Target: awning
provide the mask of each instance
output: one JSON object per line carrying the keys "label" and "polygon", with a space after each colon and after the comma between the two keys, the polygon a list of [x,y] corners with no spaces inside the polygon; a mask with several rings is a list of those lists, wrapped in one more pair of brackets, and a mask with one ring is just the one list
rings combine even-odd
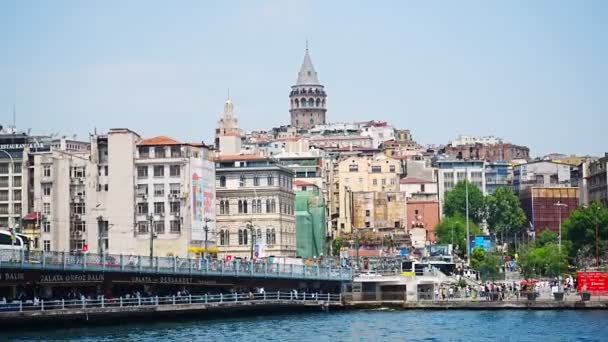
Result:
{"label": "awning", "polygon": [[[188,250],[188,252],[195,253],[203,253],[205,252],[205,248],[203,247],[189,247]],[[216,247],[209,247],[207,252],[210,253],[218,253],[219,251],[220,250]]]}
{"label": "awning", "polygon": [[31,212],[23,216],[23,220],[30,221],[37,221],[42,219],[42,216],[40,212]]}

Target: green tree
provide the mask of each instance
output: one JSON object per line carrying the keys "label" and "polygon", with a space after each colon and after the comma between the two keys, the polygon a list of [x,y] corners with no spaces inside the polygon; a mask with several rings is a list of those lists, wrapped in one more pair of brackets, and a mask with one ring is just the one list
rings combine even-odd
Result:
{"label": "green tree", "polygon": [[475,247],[471,253],[471,267],[479,272],[480,276],[482,280],[496,280],[500,272],[502,265],[501,258],[494,253],[486,252],[483,248],[479,247]]}
{"label": "green tree", "polygon": [[511,189],[506,187],[501,187],[496,190],[494,194],[487,196],[485,200],[487,211],[487,221],[490,231],[498,236],[509,238],[515,234],[520,235],[526,222],[526,216],[521,206],[519,199]]}
{"label": "green tree", "polygon": [[523,274],[527,278],[538,276],[542,276],[555,277],[566,271],[568,266],[566,253],[564,248],[560,253],[559,245],[552,243],[547,243],[546,245],[540,246],[529,245],[520,249],[519,258],[519,265]]}
{"label": "green tree", "polygon": [[554,244],[558,243],[558,234],[555,233],[549,230],[545,230],[536,238],[535,242],[537,247],[541,247],[544,246],[549,243],[554,243]]}
{"label": "green tree", "polygon": [[339,256],[340,254],[341,248],[343,245],[343,239],[340,237],[336,237],[332,242],[332,252],[334,256]]}
{"label": "green tree", "polygon": [[485,213],[484,195],[478,187],[467,181],[459,181],[452,190],[446,192],[443,207],[444,215],[448,217],[454,216],[458,214],[464,218],[466,215],[466,188],[468,185],[469,209],[469,218],[473,221],[478,224],[483,220]]}
{"label": "green tree", "polygon": [[563,222],[562,229],[563,237],[571,241],[570,256],[574,258],[581,250],[588,249],[592,252],[593,258],[595,258],[596,248],[600,257],[606,246],[606,239],[608,236],[608,209],[598,202],[593,202],[588,206],[579,208],[573,211],[568,219]]}
{"label": "green tree", "polygon": [[480,267],[484,259],[485,259],[486,253],[484,249],[478,246],[471,251],[471,259],[470,264],[473,269],[478,270],[479,270]]}
{"label": "green tree", "polygon": [[[436,226],[436,232],[439,244],[451,244],[453,243],[455,248],[457,247],[460,255],[464,255],[466,251],[466,222],[463,216],[457,214],[452,217],[446,217]],[[470,224],[470,237],[481,233],[481,229],[471,219]]]}

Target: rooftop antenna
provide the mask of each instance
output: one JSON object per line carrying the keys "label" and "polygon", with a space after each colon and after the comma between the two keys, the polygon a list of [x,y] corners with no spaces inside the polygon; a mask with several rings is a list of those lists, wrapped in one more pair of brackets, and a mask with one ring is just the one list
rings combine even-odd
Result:
{"label": "rooftop antenna", "polygon": [[15,104],[13,104],[13,129],[16,129],[16,111]]}
{"label": "rooftop antenna", "polygon": [[309,42],[308,37],[306,37],[305,42],[306,47],[306,51],[310,50],[309,49]]}

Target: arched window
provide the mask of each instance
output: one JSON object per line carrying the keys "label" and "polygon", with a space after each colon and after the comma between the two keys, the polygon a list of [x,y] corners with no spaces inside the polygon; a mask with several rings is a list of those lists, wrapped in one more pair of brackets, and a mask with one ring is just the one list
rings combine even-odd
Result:
{"label": "arched window", "polygon": [[314,120],[312,117],[310,120],[310,124],[314,124]]}
{"label": "arched window", "polygon": [[306,107],[306,100],[307,99],[303,98],[301,100],[301,105],[302,107]]}
{"label": "arched window", "polygon": [[257,243],[261,244],[263,243],[262,236],[262,231],[261,229],[257,229],[257,233],[256,240]]}
{"label": "arched window", "polygon": [[297,99],[295,99],[294,103],[295,101],[295,107],[298,108],[299,108],[299,100]]}
{"label": "arched window", "polygon": [[243,203],[243,213],[248,213],[248,204],[247,200],[244,200]]}
{"label": "arched window", "polygon": [[266,185],[270,186],[273,186],[274,184],[274,179],[272,175],[269,175],[267,178],[267,182],[268,184]]}
{"label": "arched window", "polygon": [[308,102],[308,106],[310,107],[314,107],[314,100],[313,98],[309,98]]}
{"label": "arched window", "polygon": [[270,208],[271,210],[270,204],[271,206],[270,201],[270,199],[266,199],[266,213],[270,213]]}
{"label": "arched window", "polygon": [[222,199],[220,202],[220,215],[224,215],[225,213],[224,206],[224,202]]}
{"label": "arched window", "polygon": [[257,213],[262,213],[262,203],[260,199],[258,199],[257,202]]}
{"label": "arched window", "polygon": [[244,242],[243,237],[244,239],[243,235],[243,231],[244,230],[240,229],[238,231],[238,243],[239,245],[243,245],[243,243],[244,245],[243,240]]}
{"label": "arched window", "polygon": [[247,229],[243,229],[243,245],[248,245],[248,231]]}
{"label": "arched window", "polygon": [[316,107],[320,107],[321,100],[318,98],[316,100]]}
{"label": "arched window", "polygon": [[230,213],[230,207],[229,209],[230,205],[229,200],[225,200],[224,203],[224,213],[225,215],[229,215]]}
{"label": "arched window", "polygon": [[276,244],[276,232],[274,228],[272,228],[271,233],[271,244]]}
{"label": "arched window", "polygon": [[220,187],[226,187],[226,177],[224,176],[220,176]]}
{"label": "arched window", "polygon": [[313,92],[312,88],[309,88],[308,90],[308,94],[313,94]]}
{"label": "arched window", "polygon": [[323,99],[322,102],[322,107],[326,107],[325,106],[326,102],[325,104],[325,99]]}
{"label": "arched window", "polygon": [[271,202],[271,211],[269,212],[274,213],[276,212],[276,203],[275,199],[272,199]]}
{"label": "arched window", "polygon": [[243,204],[242,200],[239,200],[238,203],[238,213],[243,213]]}

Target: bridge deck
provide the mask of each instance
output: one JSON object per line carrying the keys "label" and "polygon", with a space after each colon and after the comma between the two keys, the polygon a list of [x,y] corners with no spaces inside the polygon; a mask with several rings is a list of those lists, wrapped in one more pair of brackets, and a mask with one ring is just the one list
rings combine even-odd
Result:
{"label": "bridge deck", "polygon": [[194,259],[171,257],[151,257],[141,256],[85,254],[81,255],[75,255],[64,252],[46,252],[38,251],[32,252],[0,250],[0,269],[25,270],[74,271],[109,272],[160,274],[171,275],[207,275],[212,276],[235,277],[273,278],[292,279],[338,281],[352,281],[352,271],[339,267],[330,267],[283,264],[262,262],[242,262],[238,261],[230,262],[214,260]]}

